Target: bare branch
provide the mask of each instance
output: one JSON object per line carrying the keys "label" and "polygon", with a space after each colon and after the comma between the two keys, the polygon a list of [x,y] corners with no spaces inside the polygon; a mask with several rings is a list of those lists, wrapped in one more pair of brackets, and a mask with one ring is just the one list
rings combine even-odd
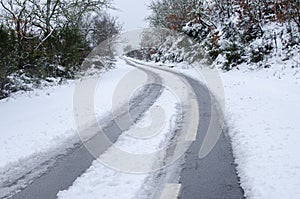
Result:
{"label": "bare branch", "polygon": [[0,0],[0,2],[3,8],[9,13],[14,17],[12,18],[17,18],[13,12],[11,11],[13,10],[11,10],[4,5],[3,0]]}

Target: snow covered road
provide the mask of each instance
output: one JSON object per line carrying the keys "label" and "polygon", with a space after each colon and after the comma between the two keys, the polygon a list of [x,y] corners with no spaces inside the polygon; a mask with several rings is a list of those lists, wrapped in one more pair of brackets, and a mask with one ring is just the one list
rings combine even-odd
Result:
{"label": "snow covered road", "polygon": [[[240,188],[234,165],[229,140],[222,134],[220,140],[216,139],[216,145],[207,157],[199,159],[200,147],[205,145],[207,134],[212,124],[220,119],[212,103],[209,91],[199,82],[177,72],[139,63],[133,60],[126,59],[127,64],[119,59],[118,64],[126,65],[130,68],[135,67],[136,72],[129,76],[129,84],[121,83],[121,90],[124,91],[133,89],[135,94],[123,92],[116,99],[130,98],[128,111],[123,102],[117,102],[117,106],[112,102],[112,113],[106,115],[110,120],[106,118],[94,121],[86,105],[80,107],[84,112],[75,112],[75,117],[83,118],[83,122],[74,120],[79,124],[79,135],[83,143],[80,142],[68,149],[66,153],[58,156],[54,160],[54,165],[39,175],[22,184],[25,188],[11,198],[18,199],[51,199],[55,198],[64,199],[82,198],[86,199],[93,198],[122,198],[126,199],[137,198],[198,198],[199,194],[206,197],[213,197],[228,194],[241,199],[243,194]],[[93,84],[98,81],[88,79],[83,84],[84,95],[80,95],[75,101],[87,102],[88,90],[94,90]],[[143,85],[135,90],[131,87],[130,82]],[[105,128],[100,128],[94,123],[100,123]],[[130,73],[127,69],[123,78]],[[122,82],[122,76],[117,81]],[[118,90],[117,84],[114,88],[114,90]],[[114,93],[109,96],[114,98]],[[26,177],[20,181],[26,181]],[[20,183],[19,179],[16,184]]]}
{"label": "snow covered road", "polygon": [[[88,168],[89,168],[94,158],[85,147],[81,143],[74,148],[70,148],[68,153],[61,157],[59,156],[56,162],[54,167],[40,177],[35,180],[23,190],[12,198],[56,198],[57,191],[65,189],[71,185],[75,179],[79,176]],[[132,99],[132,105],[130,109],[131,117],[139,120],[140,115],[144,113],[156,100],[160,96],[162,89],[159,85],[153,85],[149,84],[151,85],[145,87],[140,90],[141,95],[137,95],[137,99]],[[104,134],[114,143],[122,132],[119,128],[117,123],[113,120],[107,124],[106,123],[107,128],[105,128]],[[102,153],[110,146],[98,144],[103,147],[101,149]],[[159,83],[159,79],[153,76],[153,79]],[[86,141],[87,143],[92,142],[92,139]],[[152,75],[149,72],[148,75]]]}

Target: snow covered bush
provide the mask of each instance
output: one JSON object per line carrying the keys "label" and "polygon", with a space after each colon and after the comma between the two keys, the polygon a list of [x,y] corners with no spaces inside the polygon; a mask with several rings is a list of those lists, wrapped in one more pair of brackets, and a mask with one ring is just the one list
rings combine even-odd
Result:
{"label": "snow covered bush", "polygon": [[[285,0],[276,1],[268,0],[264,1],[250,0],[207,0],[203,1],[198,0],[194,1],[186,1],[185,5],[190,5],[185,8],[186,15],[178,21],[178,25],[175,30],[182,32],[195,40],[198,44],[190,43],[191,48],[183,47],[175,38],[164,41],[158,49],[155,59],[162,60],[177,61],[176,57],[188,58],[190,61],[196,61],[211,64],[215,61],[222,62],[219,66],[225,70],[229,70],[242,63],[254,63],[259,66],[270,67],[266,62],[271,57],[275,55],[285,57],[282,59],[291,59],[296,56],[289,53],[291,48],[300,49],[300,35],[300,2],[296,0],[289,1]],[[156,27],[163,27],[168,28],[170,18],[167,16],[172,16],[183,8],[175,6],[172,10],[163,8],[168,5],[173,5],[170,0],[154,0],[150,7],[152,10],[152,14],[149,19],[151,24]],[[196,54],[192,57],[191,53]],[[189,59],[195,57],[196,59]]]}

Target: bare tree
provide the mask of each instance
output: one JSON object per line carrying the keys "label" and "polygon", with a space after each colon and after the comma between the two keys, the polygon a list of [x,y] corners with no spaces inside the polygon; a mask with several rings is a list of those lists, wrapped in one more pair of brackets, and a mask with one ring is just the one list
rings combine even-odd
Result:
{"label": "bare tree", "polygon": [[13,29],[16,35],[19,42],[20,43],[22,39],[28,35],[29,35],[29,32],[32,25],[33,17],[33,10],[28,9],[33,5],[28,1],[30,0],[0,0],[0,4],[4,12],[2,13],[5,22],[9,25],[11,29]]}
{"label": "bare tree", "polygon": [[95,15],[89,23],[91,24],[90,30],[91,42],[93,45],[94,46],[98,45],[102,42],[111,37],[117,34],[122,30],[122,26],[117,22],[117,18],[116,18],[104,13]]}
{"label": "bare tree", "polygon": [[3,10],[4,10],[4,14],[7,24],[14,29],[20,41],[24,37],[31,36],[40,37],[40,42],[35,46],[36,51],[45,41],[49,39],[55,30],[73,26],[74,27],[78,26],[83,17],[93,12],[99,12],[105,8],[110,7],[110,0],[0,0],[0,4]]}
{"label": "bare tree", "polygon": [[197,0],[155,0],[154,2],[153,0],[149,6],[152,12],[152,15],[148,17],[148,19],[152,25],[166,28],[174,30],[180,30],[184,24],[191,20],[193,18],[192,13],[193,10],[194,12],[195,4],[197,4]]}

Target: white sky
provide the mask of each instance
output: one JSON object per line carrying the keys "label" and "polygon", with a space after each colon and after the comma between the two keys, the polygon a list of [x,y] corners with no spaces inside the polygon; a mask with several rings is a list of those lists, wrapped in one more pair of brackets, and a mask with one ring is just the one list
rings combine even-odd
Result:
{"label": "white sky", "polygon": [[118,11],[110,11],[111,14],[118,17],[120,22],[123,23],[123,27],[124,31],[127,31],[147,27],[148,23],[145,20],[146,17],[149,16],[150,12],[147,7],[148,4],[150,4],[151,0],[114,0],[114,6],[120,10]]}

